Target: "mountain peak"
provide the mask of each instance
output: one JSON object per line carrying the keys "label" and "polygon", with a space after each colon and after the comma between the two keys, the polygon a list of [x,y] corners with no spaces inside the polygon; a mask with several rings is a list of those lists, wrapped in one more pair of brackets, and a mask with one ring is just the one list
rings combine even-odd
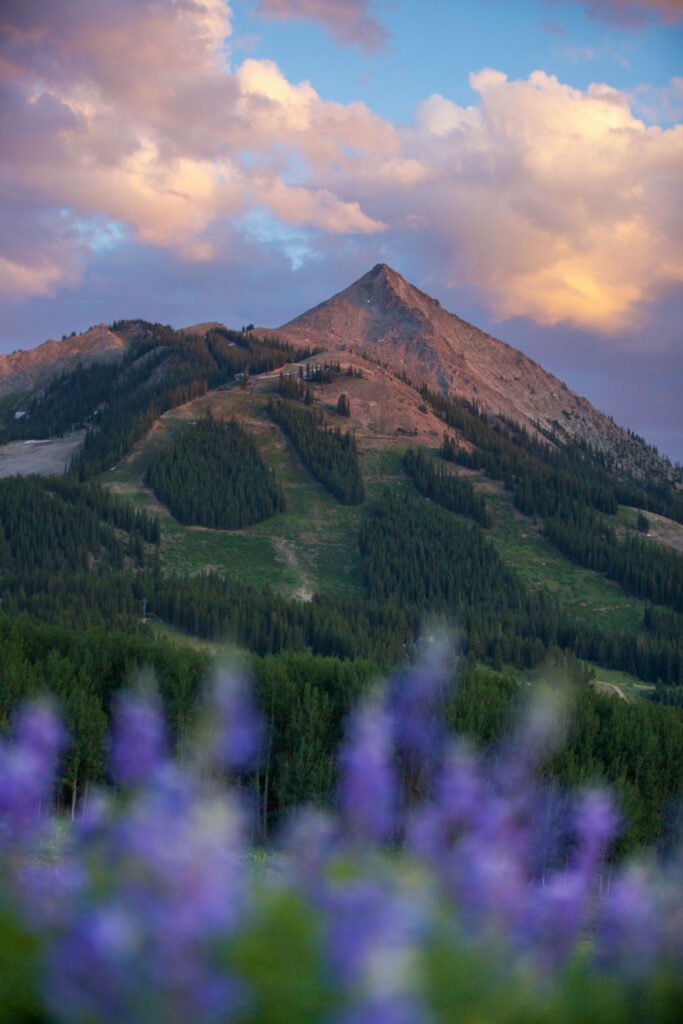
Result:
{"label": "mountain peak", "polygon": [[346,350],[392,369],[400,377],[407,375],[415,386],[425,385],[452,398],[464,399],[490,414],[514,420],[532,432],[582,439],[597,449],[611,446],[622,433],[584,399],[570,391],[562,382],[525,355],[444,309],[439,302],[413,285],[387,264],[380,262],[351,285],[273,332],[296,347],[314,346],[330,354]]}

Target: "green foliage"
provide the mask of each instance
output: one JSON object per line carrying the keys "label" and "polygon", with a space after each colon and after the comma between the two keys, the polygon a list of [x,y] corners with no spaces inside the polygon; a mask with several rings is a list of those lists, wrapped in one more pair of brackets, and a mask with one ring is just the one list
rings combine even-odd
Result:
{"label": "green foliage", "polygon": [[404,493],[388,491],[369,509],[360,531],[360,546],[369,595],[375,602],[397,603],[418,613],[430,612],[447,613],[465,626],[470,654],[477,659],[488,658],[497,669],[507,663],[526,668],[540,663],[549,646],[571,649],[577,657],[614,667],[653,681],[659,678],[676,683],[683,681],[683,653],[678,639],[608,630],[595,623],[564,614],[552,598],[542,590],[530,590],[504,563],[480,527],[467,525],[442,508]]}
{"label": "green foliage", "polygon": [[186,429],[157,454],[148,467],[146,480],[160,500],[166,503],[176,519],[187,525],[201,525],[209,528],[235,530],[266,519],[284,510],[284,496],[272,473],[267,470],[248,434],[234,421],[226,423],[207,418]]}
{"label": "green foliage", "polygon": [[[683,556],[660,546],[649,544],[634,536],[619,541],[614,530],[600,513],[616,514],[619,503],[637,503],[641,493],[609,476],[595,453],[583,452],[576,446],[559,451],[531,439],[521,428],[504,422],[505,432],[496,430],[482,418],[460,405],[424,390],[425,395],[450,426],[455,427],[477,447],[471,450],[460,446],[446,433],[441,451],[443,457],[474,469],[483,469],[486,474],[503,482],[512,493],[515,505],[526,515],[545,517],[545,533],[555,545],[575,562],[600,572],[617,581],[630,593],[683,610]],[[648,506],[681,517],[680,499],[670,486],[666,491],[666,499],[652,496]],[[661,492],[654,487],[653,495]]]}
{"label": "green foliage", "polygon": [[47,1024],[42,996],[39,990],[40,944],[38,937],[29,933],[24,925],[19,923],[19,915],[15,915],[10,907],[0,902],[0,1019],[3,1024]]}
{"label": "green foliage", "polygon": [[620,583],[628,591],[659,604],[668,605],[679,611],[683,611],[683,555],[658,544],[653,544],[640,537],[631,536],[619,541],[614,530],[605,520],[581,506],[566,508],[561,514],[546,520],[545,531],[550,540],[564,553],[574,561],[593,569]]}
{"label": "green foliage", "polygon": [[[68,808],[81,797],[87,784],[107,777],[103,740],[110,722],[113,697],[145,665],[156,675],[174,739],[180,743],[193,728],[200,685],[210,663],[208,653],[144,634],[137,637],[105,631],[49,627],[22,617],[0,613],[0,730],[6,730],[13,711],[24,699],[47,691],[55,695],[63,708],[71,743],[62,766],[60,800]],[[259,770],[249,778],[261,816],[254,822],[255,834],[265,838],[290,807],[303,804],[329,804],[337,777],[337,751],[344,721],[358,697],[380,674],[380,666],[373,660],[349,660],[290,650],[250,659],[258,700],[267,725],[267,740]],[[556,652],[554,673],[574,680],[575,693],[568,744],[547,762],[545,772],[564,788],[605,780],[615,787],[626,818],[626,832],[620,848],[622,853],[642,843],[666,839],[665,813],[676,795],[683,768],[683,716],[679,709],[641,701],[632,705],[587,688],[585,668],[569,655]],[[460,677],[451,686],[445,710],[447,724],[453,730],[493,749],[506,733],[522,694],[530,692],[510,674],[474,664],[470,657]],[[321,615],[319,644],[335,642],[333,632],[326,639]],[[361,620],[348,638],[361,636]]]}
{"label": "green foliage", "polygon": [[325,428],[322,410],[302,407],[291,401],[280,400],[275,402],[269,402],[268,411],[271,417],[285,432],[313,475],[343,504],[358,505],[365,499],[365,489],[359,465],[356,442],[348,432],[343,433],[337,428]]}
{"label": "green foliage", "polygon": [[52,382],[41,395],[35,397],[28,403],[25,417],[7,422],[0,437],[3,442],[21,437],[48,437],[60,434],[86,421],[90,426],[84,447],[73,462],[72,473],[82,481],[112,467],[151,426],[162,413],[203,394],[210,388],[224,386],[239,373],[258,373],[272,370],[294,355],[294,350],[288,345],[275,339],[264,341],[253,335],[227,331],[221,328],[210,330],[204,337],[173,330],[170,326],[142,321],[122,321],[112,326],[118,330],[134,328],[136,336],[122,360],[114,364],[82,366]]}
{"label": "green foliage", "polygon": [[491,527],[492,518],[484,499],[475,493],[472,483],[465,478],[446,472],[443,468],[436,465],[423,448],[408,448],[403,459],[405,468],[420,493],[453,512],[469,516],[484,527]]}
{"label": "green foliage", "polygon": [[[158,521],[144,512],[138,512],[103,489],[93,485],[81,488],[62,478],[18,476],[0,479],[0,581],[10,573],[31,572],[38,569],[49,572],[68,572],[106,566],[117,570],[123,569],[126,555],[132,556],[134,564],[144,565],[146,556],[144,542],[158,541]],[[117,532],[117,528],[129,532],[127,546]]]}
{"label": "green foliage", "polygon": [[247,929],[243,930],[226,953],[226,966],[235,970],[248,984],[254,995],[254,1004],[250,1010],[248,1020],[252,1024],[320,1024],[333,1009],[336,1001],[329,978],[325,976],[320,948],[323,939],[320,926],[300,897],[296,893],[276,890],[262,893],[260,905]]}
{"label": "green foliage", "polygon": [[650,524],[648,519],[643,513],[639,511],[637,516],[636,527],[639,532],[647,534],[649,532]]}

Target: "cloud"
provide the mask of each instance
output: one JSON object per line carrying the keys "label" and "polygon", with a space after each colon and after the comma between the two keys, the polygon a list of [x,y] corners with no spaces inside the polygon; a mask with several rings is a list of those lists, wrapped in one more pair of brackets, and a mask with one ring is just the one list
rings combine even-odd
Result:
{"label": "cloud", "polygon": [[565,28],[557,21],[553,19],[542,19],[538,24],[547,35],[556,35],[562,37],[567,37],[568,34]]}
{"label": "cloud", "polygon": [[[463,109],[441,96],[432,96],[417,107],[414,127],[405,139],[407,148],[419,154],[432,173],[427,186],[413,189],[411,213],[422,218],[430,248],[443,262],[451,286],[465,281],[482,289],[497,317],[527,316],[543,324],[567,323],[612,333],[633,327],[640,306],[683,278],[682,226],[677,200],[679,170],[683,156],[683,128],[648,127],[632,115],[626,95],[605,85],[594,84],[584,91],[576,90],[537,70],[525,81],[509,81],[499,72],[488,69],[471,76],[471,85],[481,95],[479,106]],[[389,198],[375,212],[390,222]]]}
{"label": "cloud", "polygon": [[291,223],[339,233],[366,233],[381,229],[381,223],[364,213],[357,200],[338,197],[312,177],[332,164],[348,169],[371,151],[373,160],[396,156],[401,144],[395,130],[361,103],[345,105],[322,101],[309,83],[289,84],[273,62],[247,59],[235,70],[229,66],[230,9],[220,0],[88,0],[59,0],[43,5],[7,0],[0,18],[0,132],[12,142],[0,153],[0,192],[7,207],[24,210],[25,231],[4,233],[0,254],[4,294],[43,295],[75,279],[89,246],[82,232],[61,233],[60,259],[47,258],[54,245],[45,212],[65,209],[73,222],[102,218],[122,224],[130,238],[142,244],[171,248],[181,260],[205,262],[228,254],[235,232],[215,230],[227,217],[234,222],[256,201]]}
{"label": "cloud", "polygon": [[370,9],[374,6],[369,0],[259,0],[255,13],[269,19],[291,20],[296,19],[317,21],[330,35],[334,40],[343,45],[357,45],[368,52],[376,51],[385,46],[389,38],[389,32]]}
{"label": "cloud", "polygon": [[252,183],[252,192],[255,198],[266,206],[278,217],[287,223],[295,225],[307,224],[320,229],[337,233],[372,233],[383,230],[386,225],[367,216],[356,201],[344,202],[328,189],[313,190],[299,187],[287,187],[281,180],[267,181],[261,182],[256,181]]}
{"label": "cloud", "polygon": [[499,71],[487,68],[470,77],[479,100],[467,108],[438,93],[418,103],[412,124],[396,127],[361,103],[324,102],[310,82],[290,82],[274,62],[249,58],[233,67],[229,50],[230,10],[219,0],[89,0],[59,0],[43,5],[7,0],[0,17],[0,134],[11,142],[0,153],[0,291],[19,299],[52,294],[79,281],[86,261],[116,252],[117,245],[165,252],[192,273],[239,260],[248,239],[252,258],[261,246],[301,265],[309,256],[339,248],[342,237],[376,263],[376,255],[421,253],[426,273],[437,271],[447,284],[475,286],[498,317],[526,316],[542,324],[566,323],[611,333],[632,328],[644,306],[683,278],[678,174],[683,151],[683,125],[664,129],[637,119],[626,94],[600,83],[579,91],[538,70],[522,81],[510,81]]}
{"label": "cloud", "polygon": [[639,29],[653,19],[663,23],[672,23],[683,17],[683,0],[544,0],[548,4],[567,3],[577,3],[584,7],[589,17],[609,21],[624,27]]}
{"label": "cloud", "polygon": [[668,122],[672,123],[683,119],[683,77],[674,77],[664,86],[641,85],[631,92],[630,98],[633,109],[650,122],[655,123]]}

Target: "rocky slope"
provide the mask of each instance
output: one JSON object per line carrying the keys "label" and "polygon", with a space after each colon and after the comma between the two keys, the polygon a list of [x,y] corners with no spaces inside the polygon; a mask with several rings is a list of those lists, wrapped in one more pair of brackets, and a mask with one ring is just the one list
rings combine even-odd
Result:
{"label": "rocky slope", "polygon": [[51,339],[31,350],[20,350],[8,355],[0,353],[0,396],[12,394],[27,394],[54,377],[74,369],[80,363],[85,365],[116,360],[122,357],[127,347],[126,341],[103,324],[98,324],[82,334],[59,341]]}
{"label": "rocky slope", "polygon": [[295,346],[321,346],[328,352],[349,351],[389,366],[397,373],[405,372],[415,385],[425,385],[451,397],[464,398],[491,414],[504,416],[534,431],[585,441],[595,450],[611,453],[625,469],[640,476],[643,472],[668,474],[671,468],[643,445],[532,359],[442,308],[440,303],[412,285],[386,264],[379,264],[349,287],[272,332]]}

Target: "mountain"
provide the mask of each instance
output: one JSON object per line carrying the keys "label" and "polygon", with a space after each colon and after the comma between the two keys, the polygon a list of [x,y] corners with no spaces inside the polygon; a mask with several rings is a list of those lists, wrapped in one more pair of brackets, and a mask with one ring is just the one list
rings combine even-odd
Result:
{"label": "mountain", "polygon": [[518,350],[445,310],[438,301],[413,286],[386,264],[379,264],[344,290],[271,332],[294,346],[316,346],[327,354],[349,351],[407,374],[413,384],[424,385],[451,398],[466,400],[490,415],[507,417],[534,432],[587,442],[595,450],[616,455],[636,474],[645,461],[651,471],[654,460],[639,443],[548,371]]}
{"label": "mountain", "polygon": [[[74,808],[90,782],[100,782],[107,771],[97,739],[133,666],[153,665],[175,737],[188,735],[208,658],[203,644],[230,641],[247,650],[260,673],[270,743],[258,813],[265,834],[292,801],[325,802],[336,769],[336,743],[352,697],[383,668],[398,666],[415,651],[425,623],[457,622],[465,646],[461,682],[449,720],[492,743],[509,705],[551,658],[552,672],[572,679],[582,693],[577,734],[557,782],[586,782],[590,774],[617,782],[634,820],[627,842],[659,841],[662,808],[675,796],[682,755],[680,710],[683,687],[683,511],[676,471],[526,357],[462,321],[382,264],[337,296],[275,332],[202,323],[178,331],[159,322],[121,321],[5,359],[5,382],[35,389],[0,401],[0,728],[5,729],[17,700],[48,688],[65,703],[72,745],[59,798]],[[611,703],[587,686],[594,671],[596,685],[619,697]]]}
{"label": "mountain", "polygon": [[82,334],[57,341],[52,339],[31,350],[20,350],[10,354],[0,354],[0,397],[11,394],[27,394],[55,377],[72,370],[80,363],[86,366],[98,362],[109,362],[121,359],[127,349],[127,341],[103,324],[97,324]]}

